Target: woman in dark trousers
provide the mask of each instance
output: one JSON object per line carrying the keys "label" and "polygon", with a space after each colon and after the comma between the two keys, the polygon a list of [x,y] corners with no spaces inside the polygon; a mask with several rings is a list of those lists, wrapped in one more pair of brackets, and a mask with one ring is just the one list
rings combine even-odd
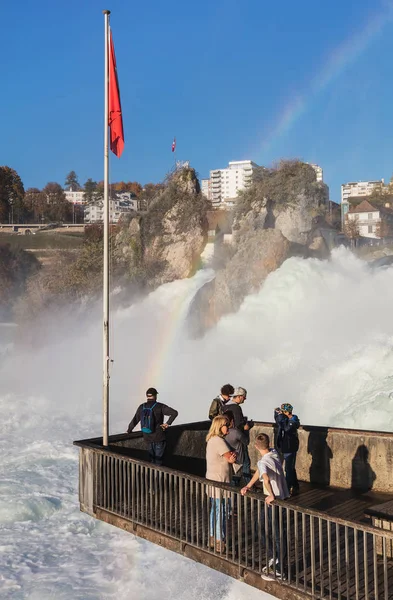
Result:
{"label": "woman in dark trousers", "polygon": [[288,403],[283,403],[280,408],[276,408],[274,414],[275,421],[277,425],[277,431],[275,447],[280,452],[284,459],[285,463],[285,472],[287,484],[290,491],[291,496],[296,495],[299,491],[299,484],[296,471],[296,457],[299,446],[298,430],[300,426],[300,422],[297,416],[293,414],[293,406]]}

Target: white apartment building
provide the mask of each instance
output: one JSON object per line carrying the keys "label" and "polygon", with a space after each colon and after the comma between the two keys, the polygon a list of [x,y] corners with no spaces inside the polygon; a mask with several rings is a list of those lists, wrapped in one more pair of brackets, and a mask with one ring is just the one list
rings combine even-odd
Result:
{"label": "white apartment building", "polygon": [[384,186],[384,179],[373,181],[367,181],[349,182],[341,185],[341,203],[348,201],[352,197],[366,197],[372,194],[373,191],[377,189],[382,189]]}
{"label": "white apartment building", "polygon": [[71,188],[69,190],[65,190],[65,194],[66,200],[72,203],[73,204],[81,205],[85,203],[84,198],[84,190],[73,191]]}
{"label": "white apartment building", "polygon": [[231,161],[225,169],[210,170],[210,196],[213,206],[225,205],[230,206],[234,204],[239,191],[243,190],[251,184],[253,171],[259,166],[251,160],[246,160],[242,161]]}

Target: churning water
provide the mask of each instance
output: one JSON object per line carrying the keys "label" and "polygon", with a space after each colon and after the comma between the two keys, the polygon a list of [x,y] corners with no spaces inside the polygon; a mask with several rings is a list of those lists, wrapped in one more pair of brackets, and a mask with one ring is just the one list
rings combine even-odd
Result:
{"label": "churning water", "polygon": [[[243,411],[251,418],[271,420],[273,408],[283,401],[291,401],[303,423],[392,430],[393,358],[393,325],[391,302],[393,295],[393,268],[374,270],[345,250],[337,250],[330,261],[290,259],[277,271],[271,274],[259,292],[246,298],[238,314],[225,317],[203,339],[191,340],[186,335],[185,317],[196,291],[214,275],[210,270],[200,271],[194,278],[164,285],[139,303],[113,314],[113,362],[111,385],[111,433],[124,432],[147,386],[159,387],[161,400],[179,409],[179,421],[204,419],[211,400],[224,382],[245,386],[250,391]],[[77,494],[77,453],[71,441],[101,434],[101,326],[97,318],[74,324],[58,314],[58,323],[45,347],[18,348],[1,355],[0,514],[0,597],[35,600],[104,600],[109,599],[158,600],[164,596],[175,599],[236,600],[263,598],[261,593],[206,568],[79,513]]]}

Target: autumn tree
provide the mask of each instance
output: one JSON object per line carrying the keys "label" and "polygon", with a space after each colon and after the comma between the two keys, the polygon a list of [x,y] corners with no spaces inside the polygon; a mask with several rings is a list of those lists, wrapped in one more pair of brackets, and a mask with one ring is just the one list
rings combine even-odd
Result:
{"label": "autumn tree", "polygon": [[357,219],[349,219],[347,215],[346,220],[344,226],[344,232],[347,237],[352,240],[354,240],[360,237],[360,233],[358,221]]}
{"label": "autumn tree", "polygon": [[393,228],[391,223],[386,220],[382,214],[379,222],[377,223],[376,228],[376,236],[379,238],[391,237],[393,234]]}
{"label": "autumn tree", "polygon": [[20,222],[24,220],[25,214],[25,209],[23,201],[24,197],[24,187],[21,178],[15,170],[7,166],[0,166],[0,222],[8,221],[12,212],[15,222]]}
{"label": "autumn tree", "polygon": [[70,171],[66,177],[65,184],[65,188],[69,189],[73,191],[79,191],[81,186],[80,186],[77,175],[76,175],[75,171]]}
{"label": "autumn tree", "polygon": [[148,210],[151,203],[157,195],[159,195],[165,188],[164,184],[158,183],[160,184],[147,183],[144,187],[139,197],[141,205],[141,210]]}
{"label": "autumn tree", "polygon": [[48,200],[46,195],[43,191],[36,188],[30,188],[25,192],[24,202],[29,218],[29,219],[36,223],[41,222],[47,220],[48,204]]}

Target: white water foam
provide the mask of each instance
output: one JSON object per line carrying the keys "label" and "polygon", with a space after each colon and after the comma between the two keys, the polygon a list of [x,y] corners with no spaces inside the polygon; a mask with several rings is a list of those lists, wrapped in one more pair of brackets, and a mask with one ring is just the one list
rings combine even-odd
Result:
{"label": "white water foam", "polygon": [[[390,317],[393,288],[393,269],[372,270],[345,250],[338,250],[330,261],[291,259],[268,278],[260,292],[246,299],[237,315],[227,316],[201,340],[188,340],[182,320],[197,289],[213,275],[208,271],[199,272],[193,279],[162,286],[141,303],[117,312],[114,321],[114,364],[112,372],[111,432],[125,431],[146,384],[146,369],[161,357],[161,369],[149,384],[159,388],[162,400],[180,409],[179,421],[205,419],[210,401],[222,384],[228,381],[249,388],[246,413],[256,419],[270,419],[275,405],[290,400],[304,423],[391,430],[392,426],[391,396],[393,389],[393,324]],[[1,366],[0,507],[0,597],[21,600],[103,600],[110,599],[157,600],[162,598],[239,600],[263,598],[261,592],[79,513],[77,490],[77,453],[71,441],[101,434],[101,328],[99,322],[79,324],[79,331],[67,323],[54,332],[52,342],[44,348],[21,350],[4,358]],[[174,303],[178,304],[177,318],[168,330]]]}

